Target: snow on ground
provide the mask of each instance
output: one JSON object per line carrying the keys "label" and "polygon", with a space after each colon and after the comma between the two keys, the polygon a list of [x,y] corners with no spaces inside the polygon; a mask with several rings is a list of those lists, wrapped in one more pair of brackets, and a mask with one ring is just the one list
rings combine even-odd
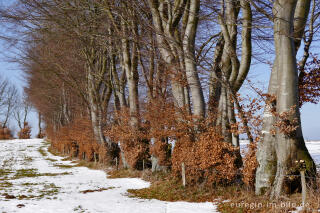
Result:
{"label": "snow on ground", "polygon": [[[93,213],[98,212],[109,213],[150,213],[196,213],[217,212],[215,204],[209,203],[169,202],[154,200],[147,200],[127,197],[127,189],[138,189],[148,187],[149,183],[137,178],[108,179],[105,172],[97,170],[91,170],[85,167],[72,167],[73,163],[70,161],[64,161],[62,157],[54,156],[47,152],[48,144],[39,139],[32,139],[30,140],[9,140],[0,142],[0,212],[20,212],[27,213],[40,212],[51,213],[88,212]],[[313,141],[305,143],[319,168],[320,162],[320,142]],[[241,141],[241,149],[245,151],[248,143],[245,141]],[[82,193],[87,190],[98,190],[103,189],[101,191]]]}
{"label": "snow on ground", "polygon": [[[216,212],[216,206],[211,203],[167,202],[155,200],[147,200],[127,197],[127,189],[138,189],[148,187],[149,183],[137,178],[108,179],[105,172],[97,170],[91,170],[85,167],[69,167],[74,164],[70,161],[63,161],[62,157],[54,156],[47,152],[48,144],[39,139],[32,139],[30,140],[16,140],[0,141],[0,212],[44,213],[52,213],[87,212],[94,213],[96,212],[111,213],[197,213]],[[105,189],[101,191],[82,193],[86,190],[97,190],[99,189]]]}
{"label": "snow on ground", "polygon": [[[306,141],[306,146],[308,150],[316,164],[318,169],[320,169],[320,141]],[[247,146],[249,143],[250,142],[246,140],[242,140],[241,142],[240,140],[240,148],[242,151],[242,156],[247,150]]]}
{"label": "snow on ground", "polygon": [[305,143],[307,144],[306,145],[310,153],[316,164],[318,169],[320,168],[320,141],[309,141]]}

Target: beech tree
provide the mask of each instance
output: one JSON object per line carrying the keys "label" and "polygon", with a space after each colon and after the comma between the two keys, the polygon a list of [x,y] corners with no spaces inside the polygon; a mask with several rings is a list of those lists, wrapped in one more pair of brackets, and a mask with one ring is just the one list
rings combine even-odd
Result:
{"label": "beech tree", "polygon": [[[209,105],[210,111],[219,113],[214,124],[222,126],[222,134],[225,138],[225,140],[231,143],[235,146],[239,146],[239,139],[236,132],[232,133],[230,129],[236,122],[233,100],[231,97],[235,95],[239,90],[247,76],[251,65],[252,47],[251,35],[252,33],[252,15],[251,6],[248,1],[221,1],[221,10],[218,15],[218,18],[221,30],[220,40],[216,47],[213,68],[211,75]],[[242,14],[241,50],[241,60],[239,60],[237,52],[238,46],[238,28],[237,23],[240,10]],[[221,85],[218,88],[215,84]]]}
{"label": "beech tree", "polygon": [[14,84],[13,86],[8,80],[1,78],[0,79],[0,108],[1,122],[2,128],[7,128],[8,123],[10,118],[13,114],[14,111],[17,106],[18,97],[17,99],[18,91]]}
{"label": "beech tree", "polygon": [[17,121],[18,126],[20,129],[20,131],[24,128],[27,123],[27,119],[28,115],[32,109],[32,106],[30,102],[26,96],[19,97],[17,93],[16,95],[19,100],[17,102],[14,112],[13,112],[15,120]]}
{"label": "beech tree", "polygon": [[310,8],[310,1],[282,0],[274,1],[273,7],[274,39],[276,55],[270,79],[268,93],[270,96],[264,112],[263,129],[263,138],[261,142],[258,146],[257,159],[259,164],[256,175],[256,194],[262,194],[271,190],[271,196],[278,198],[285,188],[287,193],[291,191],[290,184],[287,175],[292,175],[299,171],[295,169],[295,161],[304,160],[306,163],[308,176],[315,176],[315,165],[305,145],[304,139],[302,134],[299,108],[298,83],[298,72],[296,54],[299,48],[308,17]]}
{"label": "beech tree", "polygon": [[4,115],[4,119],[2,123],[4,129],[7,125],[9,121],[9,119],[12,115],[14,111],[17,106],[18,99],[17,101],[18,91],[17,89],[14,85],[10,85],[5,92],[5,98]]}
{"label": "beech tree", "polygon": [[[205,117],[205,105],[203,92],[199,77],[195,60],[195,40],[197,29],[199,16],[200,0],[166,2],[152,0],[148,1],[151,11],[153,21],[153,25],[156,32],[157,41],[162,58],[166,64],[166,69],[170,70],[172,93],[174,97],[176,106],[182,109],[185,108],[190,111],[189,91],[190,89],[193,108],[193,113],[200,118]],[[182,82],[185,77],[188,83],[185,86]]]}

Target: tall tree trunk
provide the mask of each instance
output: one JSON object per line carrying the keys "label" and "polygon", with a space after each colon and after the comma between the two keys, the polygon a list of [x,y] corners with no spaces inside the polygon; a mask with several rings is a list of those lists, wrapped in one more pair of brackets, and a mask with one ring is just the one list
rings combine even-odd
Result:
{"label": "tall tree trunk", "polygon": [[38,137],[41,138],[43,137],[42,128],[41,123],[42,125],[42,117],[41,112],[38,112],[38,126],[39,132],[38,133]]}
{"label": "tall tree trunk", "polygon": [[[135,128],[139,126],[139,111],[138,82],[138,72],[137,68],[136,59],[131,60],[129,51],[129,44],[127,40],[123,39],[122,43],[123,53],[123,58],[124,68],[126,72],[126,76],[128,84],[129,98],[130,121],[130,125]],[[133,57],[135,57],[136,51],[135,47],[133,47]]]}
{"label": "tall tree trunk", "polygon": [[[274,120],[273,116],[269,114],[270,110],[266,107],[265,111],[264,124],[264,132],[263,144],[259,146],[258,157],[259,167],[257,171],[256,192],[258,194],[264,193],[271,184],[275,163],[273,153],[269,151],[263,155],[262,152],[269,148],[273,149],[272,144],[274,143],[276,158],[276,172],[271,191],[271,198],[278,198],[283,191],[290,192],[291,188],[290,182],[287,176],[297,173],[295,162],[297,160],[305,160],[308,174],[312,176],[315,174],[315,165],[305,145],[301,128],[298,93],[298,74],[296,60],[296,51],[293,38],[294,13],[297,4],[297,0],[276,0],[273,5],[274,21],[274,32],[276,55],[276,59],[269,87],[269,91],[276,93],[276,109],[277,115],[283,115],[283,113],[289,113],[285,121],[281,117],[277,117],[277,122],[285,122],[287,127],[290,123],[293,128],[286,132],[281,126],[276,129],[276,136],[271,136],[270,133]],[[277,89],[275,85],[279,85]]]}
{"label": "tall tree trunk", "polygon": [[[265,110],[263,118],[262,141],[258,144],[257,155],[258,167],[256,173],[256,194],[265,194],[265,192],[270,192],[276,174],[277,168],[277,159],[275,147],[275,143],[277,142],[277,137],[270,132],[276,127],[273,126],[277,120],[276,115],[271,111],[276,109],[276,101],[272,102],[271,103],[269,99],[269,103],[265,105]],[[308,15],[310,8],[310,0],[298,0],[294,14],[294,34],[295,54],[298,51],[304,31]],[[277,97],[277,92],[279,88],[278,73],[279,68],[278,64],[280,64],[279,57],[282,53],[278,51],[281,49],[276,47],[276,56],[273,67],[270,79],[269,84],[268,94],[272,97]],[[275,29],[274,38],[275,46],[280,47],[280,39],[278,29]]]}
{"label": "tall tree trunk", "polygon": [[[131,44],[127,38],[123,37],[121,40],[122,54],[122,65],[125,72],[126,79],[128,84],[129,99],[128,104],[129,102],[130,120],[130,126],[134,129],[139,130],[140,121],[139,116],[139,106],[138,83],[139,78],[138,69],[138,55],[137,44],[133,42]],[[136,20],[132,20],[131,29],[127,25],[127,21],[122,19],[121,22],[122,32],[126,34],[131,30],[132,35],[138,35],[138,28]],[[130,168],[130,165],[127,163],[125,155],[120,145],[121,152],[120,153],[122,159],[123,167],[126,168]]]}
{"label": "tall tree trunk", "polygon": [[295,118],[297,121],[297,129],[288,135],[279,130],[278,130],[276,147],[277,163],[277,171],[273,188],[271,194],[271,196],[276,198],[280,196],[284,188],[288,187],[285,176],[294,165],[296,160],[305,160],[309,174],[315,174],[315,165],[307,149],[306,148],[302,133],[301,127],[299,107],[298,86],[298,74],[294,42],[292,37],[293,31],[294,12],[296,6],[297,0],[279,0],[274,3],[274,15],[276,16],[275,23],[275,32],[279,34],[279,43],[276,49],[278,49],[279,57],[279,68],[278,77],[279,89],[277,95],[277,113],[281,114],[282,113],[289,112],[294,106],[294,113],[287,118],[294,123]]}
{"label": "tall tree trunk", "polygon": [[90,67],[88,69],[88,98],[90,110],[90,114],[93,131],[96,141],[100,144],[105,144],[107,141],[109,146],[111,146],[111,142],[106,140],[103,133],[102,126],[102,122],[101,113],[102,115],[101,109],[96,99],[97,99],[98,95],[96,94],[95,81],[93,74]]}
{"label": "tall tree trunk", "polygon": [[[258,166],[256,171],[255,190],[256,194],[260,195],[265,193],[270,190],[273,183],[276,172],[276,165],[277,161],[276,158],[275,147],[276,137],[272,133],[273,125],[276,121],[276,117],[272,111],[275,109],[275,102],[270,102],[272,97],[275,97],[278,90],[277,71],[277,53],[275,59],[270,79],[269,84],[268,93],[271,97],[270,97],[268,102],[265,107],[263,116],[262,139],[258,144],[256,156],[257,156]],[[275,39],[275,43],[279,40]]]}
{"label": "tall tree trunk", "polygon": [[193,107],[194,115],[198,116],[202,119],[205,115],[205,105],[203,93],[196,66],[194,49],[195,43],[195,38],[197,29],[199,12],[200,2],[199,0],[190,0],[189,6],[190,5],[188,18],[187,22],[184,36],[183,40],[184,62],[185,60],[186,77],[190,88]]}
{"label": "tall tree trunk", "polygon": [[303,35],[305,31],[305,27],[307,22],[311,4],[311,0],[298,0],[294,14],[294,41],[296,53],[298,51],[301,44],[301,42]]}
{"label": "tall tree trunk", "polygon": [[[127,104],[125,95],[125,91],[126,79],[125,70],[123,64],[123,62],[119,63],[121,64],[120,66],[122,69],[120,78],[120,80],[117,72],[116,63],[116,57],[114,54],[111,58],[110,62],[112,79],[112,83],[115,101],[117,106],[116,105],[116,110],[119,110],[124,107],[127,107]],[[122,58],[121,55],[120,58]]]}
{"label": "tall tree trunk", "polygon": [[[213,66],[212,70],[210,74],[209,85],[209,98],[208,109],[208,113],[211,118],[216,119],[215,116],[217,108],[218,108],[219,98],[221,95],[221,86],[222,88],[221,81],[218,79],[221,79],[221,74],[220,63],[223,51],[224,43],[223,37],[221,34],[220,37],[216,45],[216,46],[213,59]],[[215,124],[215,121],[211,122]]]}

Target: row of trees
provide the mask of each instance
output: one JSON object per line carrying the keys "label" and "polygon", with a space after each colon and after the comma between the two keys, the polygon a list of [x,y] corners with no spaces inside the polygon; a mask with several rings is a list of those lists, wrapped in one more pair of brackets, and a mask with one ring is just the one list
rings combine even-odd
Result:
{"label": "row of trees", "polygon": [[[1,139],[8,139],[13,137],[9,125],[13,125],[12,122],[10,124],[10,120],[14,120],[19,128],[18,135],[19,138],[30,138],[31,129],[28,125],[27,120],[28,115],[31,110],[31,103],[27,99],[27,97],[22,97],[16,86],[12,84],[6,79],[0,78],[0,107]],[[26,134],[22,134],[23,131]]]}
{"label": "row of trees", "polygon": [[[292,169],[296,160],[306,160],[308,175],[315,175],[315,166],[305,146],[302,134],[299,108],[303,102],[317,102],[319,93],[319,61],[316,57],[308,64],[310,47],[319,29],[319,9],[314,0],[277,0],[272,3],[262,0],[213,1],[209,0],[146,0],[142,1],[128,0],[107,0],[103,1],[85,0],[52,1],[20,0],[15,5],[2,11],[2,19],[14,26],[12,33],[22,46],[23,55],[20,60],[28,76],[28,85],[26,91],[32,103],[42,115],[47,127],[47,133],[55,148],[89,160],[106,159],[109,163],[119,155],[124,167],[141,168],[143,162],[151,162],[153,170],[170,169],[173,174],[179,174],[181,162],[185,162],[191,183],[231,183],[237,179],[243,165],[239,148],[239,135],[244,132],[252,144],[258,142],[257,151],[244,165],[256,167],[242,169],[253,174],[257,194],[268,192],[274,197],[279,197],[284,188],[290,188],[290,181],[286,180],[284,174],[295,173]],[[256,111],[247,111],[238,93],[247,78],[253,62],[273,64],[268,93],[263,95],[255,85],[249,84],[260,95],[258,99],[266,102],[263,118],[254,115],[260,111],[261,106],[252,107]],[[303,57],[296,57],[302,45]],[[268,58],[275,54],[273,63]],[[248,161],[258,162],[253,164]]]}

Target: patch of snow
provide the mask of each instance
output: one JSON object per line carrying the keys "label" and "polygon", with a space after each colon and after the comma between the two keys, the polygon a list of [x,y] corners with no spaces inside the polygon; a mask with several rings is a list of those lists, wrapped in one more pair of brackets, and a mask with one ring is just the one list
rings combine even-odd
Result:
{"label": "patch of snow", "polygon": [[[309,152],[316,164],[318,169],[320,169],[320,141],[306,141],[306,146]],[[241,154],[244,155],[248,150],[249,141],[247,140],[241,140],[240,142],[240,146]]]}

